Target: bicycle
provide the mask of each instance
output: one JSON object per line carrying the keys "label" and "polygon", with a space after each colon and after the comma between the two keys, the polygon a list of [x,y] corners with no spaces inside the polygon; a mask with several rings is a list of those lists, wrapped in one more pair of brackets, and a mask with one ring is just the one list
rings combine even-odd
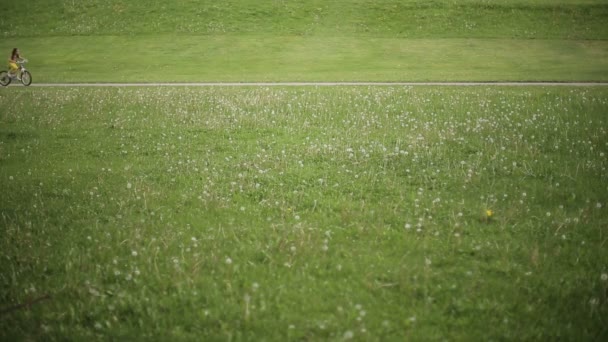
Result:
{"label": "bicycle", "polygon": [[28,62],[28,59],[23,59],[16,62],[19,66],[19,68],[16,74],[12,76],[7,70],[0,71],[0,85],[4,86],[8,86],[13,80],[17,79],[21,81],[24,86],[29,86],[32,82],[32,77],[30,72],[25,68],[24,64]]}

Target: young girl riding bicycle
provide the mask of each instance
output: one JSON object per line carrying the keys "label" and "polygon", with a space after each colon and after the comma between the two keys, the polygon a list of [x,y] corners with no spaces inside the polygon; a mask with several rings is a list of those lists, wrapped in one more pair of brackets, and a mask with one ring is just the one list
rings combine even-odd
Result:
{"label": "young girl riding bicycle", "polygon": [[13,77],[17,76],[18,80],[20,78],[18,74],[19,70],[19,67],[17,63],[23,59],[24,59],[20,54],[20,52],[18,48],[14,48],[12,51],[9,61],[9,77]]}

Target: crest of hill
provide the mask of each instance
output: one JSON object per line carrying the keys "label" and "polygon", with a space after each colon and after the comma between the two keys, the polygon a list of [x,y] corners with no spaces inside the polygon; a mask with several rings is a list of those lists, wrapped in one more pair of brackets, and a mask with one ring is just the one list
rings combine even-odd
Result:
{"label": "crest of hill", "polygon": [[0,5],[1,12],[12,14],[0,20],[0,37],[30,37],[85,35],[138,35],[170,33],[201,35],[270,35],[403,37],[412,38],[512,38],[535,39],[608,39],[608,27],[605,23],[608,16],[608,0],[541,0],[535,1],[513,0],[433,0],[337,0],[333,1],[311,0],[236,0],[214,1],[176,0],[172,1],[150,0],[29,0],[20,2],[3,1]]}

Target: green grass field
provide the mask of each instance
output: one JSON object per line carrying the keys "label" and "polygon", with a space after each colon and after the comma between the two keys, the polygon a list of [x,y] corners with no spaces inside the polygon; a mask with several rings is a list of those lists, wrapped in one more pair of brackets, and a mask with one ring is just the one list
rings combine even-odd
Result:
{"label": "green grass field", "polygon": [[[30,88],[10,86],[0,90],[0,341],[59,340],[257,341],[323,341],[530,340],[603,341],[608,339],[608,87],[402,87],[398,86],[302,87],[204,87]],[[459,81],[608,81],[608,2],[604,0],[372,0],[159,1],[28,0],[1,3],[0,51],[20,47],[36,82]]]}
{"label": "green grass field", "polygon": [[509,1],[469,0],[462,1],[382,0],[299,1],[293,0],[170,1],[27,0],[20,2],[3,1],[0,5],[0,12],[12,14],[0,19],[0,48],[7,56],[13,47],[18,46],[29,59],[35,82],[85,82],[274,81],[519,81],[608,81],[608,3],[604,0]]}
{"label": "green grass field", "polygon": [[446,88],[368,87],[320,88],[176,88],[8,89],[0,93],[0,174],[2,226],[0,278],[2,308],[45,299],[1,315],[1,339],[96,338],[183,340],[314,340],[355,338],[362,340],[434,340],[529,339],[601,340],[606,334],[608,271],[607,123],[608,93],[602,88]]}

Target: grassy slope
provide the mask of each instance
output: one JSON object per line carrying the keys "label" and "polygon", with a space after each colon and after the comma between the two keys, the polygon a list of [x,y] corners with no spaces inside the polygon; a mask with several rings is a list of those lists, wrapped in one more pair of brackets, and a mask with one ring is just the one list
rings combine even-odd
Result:
{"label": "grassy slope", "polygon": [[380,81],[431,80],[608,80],[608,29],[604,23],[608,15],[608,6],[605,1],[543,1],[531,3],[524,1],[362,1],[225,1],[220,4],[210,1],[114,1],[27,1],[23,3],[6,2],[0,5],[0,11],[15,14],[0,21],[0,49],[8,52],[12,46],[20,46],[30,58],[36,81],[207,81],[264,80],[289,81],[376,80]]}
{"label": "grassy slope", "polygon": [[372,36],[407,37],[472,37],[497,37],[591,39],[604,39],[608,37],[608,30],[604,24],[604,20],[608,14],[608,4],[604,0],[590,1],[563,0],[553,1],[490,1],[484,0],[455,1],[347,0],[333,1],[309,0],[305,1],[283,0],[254,1],[250,0],[206,1],[178,0],[170,2],[151,0],[146,1],[112,0],[102,2],[91,0],[73,1],[67,0],[29,0],[22,3],[4,2],[0,10],[14,14],[1,22],[0,31],[5,38],[12,36],[149,34],[168,33],[195,34],[267,34],[271,35]]}

